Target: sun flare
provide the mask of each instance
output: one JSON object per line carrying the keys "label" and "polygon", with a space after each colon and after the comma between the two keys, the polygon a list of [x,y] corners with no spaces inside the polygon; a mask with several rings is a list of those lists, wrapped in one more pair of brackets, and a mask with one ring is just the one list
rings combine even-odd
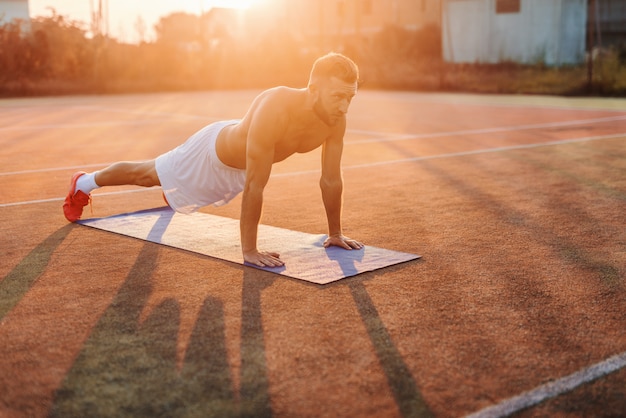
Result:
{"label": "sun flare", "polygon": [[214,0],[208,2],[210,6],[215,7],[225,8],[244,9],[248,9],[260,0]]}

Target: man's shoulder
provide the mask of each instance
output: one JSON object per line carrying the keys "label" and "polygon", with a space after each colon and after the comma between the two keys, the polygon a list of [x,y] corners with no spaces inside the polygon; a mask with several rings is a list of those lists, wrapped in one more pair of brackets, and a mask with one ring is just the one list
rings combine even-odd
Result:
{"label": "man's shoulder", "polygon": [[261,109],[263,114],[274,113],[282,114],[290,109],[297,107],[302,94],[302,90],[288,87],[280,86],[268,89],[259,94],[259,95],[252,106],[256,114]]}
{"label": "man's shoulder", "polygon": [[296,98],[301,96],[303,90],[284,86],[278,86],[266,90],[260,95],[266,98],[273,100],[288,100]]}

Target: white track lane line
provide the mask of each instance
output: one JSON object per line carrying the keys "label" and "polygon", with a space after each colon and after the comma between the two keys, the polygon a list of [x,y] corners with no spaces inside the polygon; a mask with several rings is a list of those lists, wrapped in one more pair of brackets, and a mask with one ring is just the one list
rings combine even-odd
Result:
{"label": "white track lane line", "polygon": [[[382,142],[387,142],[444,137],[458,136],[476,134],[504,132],[532,129],[537,129],[554,127],[569,126],[588,123],[598,123],[619,120],[626,120],[626,115],[623,116],[604,118],[540,124],[515,126],[496,128],[489,128],[459,131],[455,131],[427,134],[388,134],[364,130],[347,130],[348,133],[372,136],[377,138],[370,139],[346,141],[345,145]],[[12,172],[0,172],[0,176],[7,176],[46,172],[51,171],[61,171],[84,168],[97,167],[106,167],[112,163],[101,163],[79,166],[61,167],[44,169],[16,171]],[[615,137],[610,134],[607,138]],[[582,138],[583,141],[590,139]],[[625,135],[621,133],[616,136]],[[544,144],[538,144],[540,147]],[[605,137],[597,137],[601,139]],[[551,146],[551,143],[546,144]]]}
{"label": "white track lane line", "polygon": [[559,379],[540,386],[536,388],[505,400],[497,404],[468,415],[466,418],[494,418],[505,417],[522,410],[536,405],[544,401],[573,390],[581,385],[592,381],[619,370],[626,366],[626,352],[623,352],[579,371]]}
{"label": "white track lane line", "polygon": [[[69,123],[56,124],[34,125],[16,126],[0,127],[0,132],[5,131],[18,131],[39,130],[62,129],[78,129],[111,126],[128,126],[156,124],[163,124],[172,122],[171,120],[165,121],[162,119],[146,119],[142,120],[138,120],[122,121],[116,120],[85,123]],[[171,114],[168,116],[172,119],[182,119],[186,120],[191,119],[206,120],[207,124],[217,120],[218,119],[189,115],[175,115]]]}
{"label": "white track lane line", "polygon": [[[44,203],[57,202],[64,201],[65,197],[56,197],[58,198],[53,198],[36,200],[10,203],[4,204],[0,204],[0,208],[27,205]],[[93,193],[92,196],[103,196],[118,195],[143,192],[160,189],[162,188],[159,186],[154,187],[144,188],[129,190],[109,192]]]}
{"label": "white track lane line", "polygon": [[342,167],[346,169],[365,168],[383,165],[438,159],[458,157],[481,154],[502,152],[506,151],[537,148],[540,147],[560,145],[615,138],[626,137],[626,132],[616,134],[597,136],[585,137],[572,139],[553,141],[542,143],[526,144],[510,146],[482,149],[471,151],[467,151],[455,153],[450,153],[428,156],[385,161]]}
{"label": "white track lane line", "polygon": [[[490,99],[487,95],[457,94],[437,93],[433,94],[425,93],[410,93],[404,94],[400,93],[395,95],[394,100],[419,104],[442,104],[458,106],[493,107],[494,108],[522,108],[554,110],[566,110],[586,112],[607,112],[624,113],[626,109],[621,101],[616,107],[611,107],[592,105],[588,103],[601,101],[616,102],[622,100],[618,98],[601,100],[589,99],[576,100],[572,103],[565,104],[557,102],[570,101],[568,98],[559,98],[555,101],[550,99],[546,102],[543,98],[548,96],[526,96],[526,98],[537,98],[543,102],[541,104],[523,100],[518,100],[521,96],[515,96],[508,98],[501,96],[504,100],[498,100],[495,96],[496,101]],[[380,99],[380,95],[374,96],[370,93],[370,101],[374,98]],[[384,94],[383,93],[383,98],[390,98]]]}
{"label": "white track lane line", "polygon": [[[346,143],[362,143],[429,138],[433,138],[445,136],[454,136],[489,133],[506,132],[522,130],[562,127],[579,125],[593,123],[604,123],[608,122],[626,120],[626,115],[620,115],[620,116],[557,122],[489,128],[472,129],[468,130],[444,132],[421,134],[382,133],[375,131],[352,129],[347,130],[348,133],[377,137],[377,139],[348,141]],[[87,128],[99,126],[111,126],[122,125],[126,126],[163,123],[165,122],[161,119],[151,119],[147,120],[121,121],[106,121],[86,123],[52,124],[39,125],[13,126],[0,127],[0,131],[44,130],[55,129],[66,129]],[[198,115],[176,114],[169,113],[164,114],[153,112],[149,115],[155,114],[162,116],[167,116],[172,118],[191,119],[204,119],[210,122],[218,119]],[[147,112],[133,112],[136,113],[144,114]]]}
{"label": "white track lane line", "polygon": [[107,167],[113,163],[100,163],[98,164],[91,164],[76,166],[59,167],[53,168],[40,169],[26,170],[10,172],[0,173],[0,177],[3,176],[26,175],[29,174],[44,173],[48,172],[59,171],[80,170],[88,168]]}
{"label": "white track lane line", "polygon": [[[472,129],[468,130],[420,134],[390,134],[378,135],[385,138],[380,138],[346,141],[346,144],[358,144],[378,142],[385,142],[434,138],[494,133],[538,129],[563,127],[580,125],[592,123],[601,123],[626,120],[626,115],[619,116],[593,119],[534,124],[488,128]],[[377,136],[368,131],[350,130],[347,132],[365,135]]]}
{"label": "white track lane line", "polygon": [[[389,165],[412,162],[459,157],[516,150],[568,144],[621,137],[626,137],[626,132],[618,134],[589,137],[532,144],[528,144],[505,147],[501,147],[454,153],[443,154],[428,156],[385,161],[348,166],[344,166],[342,170],[347,170],[376,167],[376,166]],[[64,198],[50,198],[50,199],[26,201],[0,204],[0,208],[7,207],[51,202],[64,200]],[[271,175],[272,178],[287,177],[319,173],[319,170],[307,170],[301,171],[276,174]],[[150,190],[153,188],[143,188],[136,190],[100,193],[94,194],[94,196],[103,196],[116,194],[133,193]],[[55,170],[68,169],[66,168],[60,168]],[[0,175],[9,175],[6,173]],[[102,166],[101,164],[96,166]]]}

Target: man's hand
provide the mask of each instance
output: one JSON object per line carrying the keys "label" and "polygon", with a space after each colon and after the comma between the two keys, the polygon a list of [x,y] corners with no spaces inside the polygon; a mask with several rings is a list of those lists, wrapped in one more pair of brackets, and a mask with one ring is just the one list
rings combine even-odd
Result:
{"label": "man's hand", "polygon": [[347,250],[356,249],[360,249],[364,247],[363,244],[355,240],[349,238],[343,235],[334,235],[327,238],[323,244],[325,248],[332,246],[337,246],[343,248]]}
{"label": "man's hand", "polygon": [[254,251],[243,252],[244,261],[261,267],[280,267],[284,265],[284,262],[280,260],[280,254],[273,252],[269,252],[254,250]]}

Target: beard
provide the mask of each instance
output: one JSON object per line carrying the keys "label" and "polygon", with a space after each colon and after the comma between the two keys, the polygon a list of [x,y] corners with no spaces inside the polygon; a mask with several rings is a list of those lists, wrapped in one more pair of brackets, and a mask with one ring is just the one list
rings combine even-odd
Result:
{"label": "beard", "polygon": [[313,105],[313,110],[317,117],[324,122],[327,126],[332,126],[336,125],[339,120],[339,118],[332,117],[324,106],[323,106],[318,99]]}

